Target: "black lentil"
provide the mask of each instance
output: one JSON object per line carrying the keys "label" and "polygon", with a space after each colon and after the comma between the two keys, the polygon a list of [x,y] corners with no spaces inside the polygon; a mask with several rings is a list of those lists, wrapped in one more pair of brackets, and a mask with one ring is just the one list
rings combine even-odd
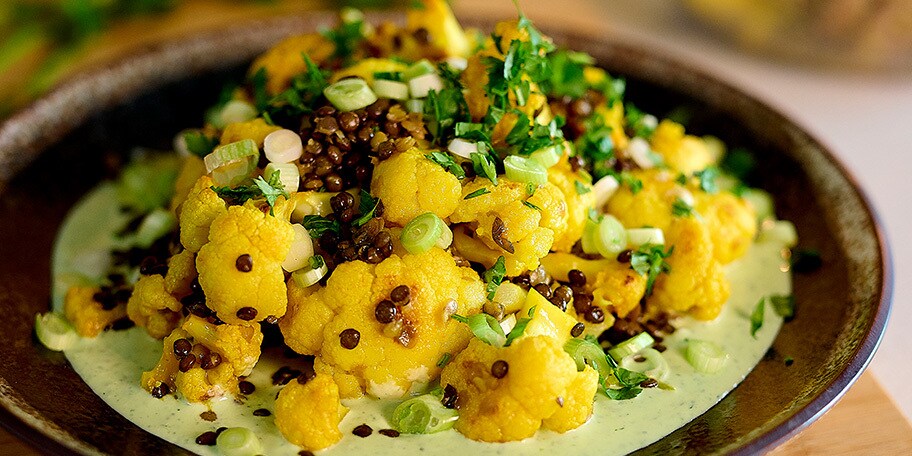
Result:
{"label": "black lentil", "polygon": [[496,244],[509,253],[513,254],[515,251],[514,247],[511,241],[507,238],[506,234],[507,228],[503,221],[500,217],[495,217],[492,226],[492,238]]}
{"label": "black lentil", "polygon": [[298,456],[314,456],[316,455],[312,452],[307,450],[302,450],[298,452]]}
{"label": "black lentil", "polygon": [[643,388],[653,388],[657,386],[658,385],[658,381],[652,378],[648,378],[640,383],[639,386]]}
{"label": "black lentil", "polygon": [[294,379],[301,375],[301,371],[292,368],[288,366],[281,366],[272,376],[272,381],[273,385],[285,385]]}
{"label": "black lentil", "polygon": [[492,365],[491,369],[491,373],[495,378],[500,379],[504,378],[508,374],[509,366],[507,362],[503,360],[496,360]]}
{"label": "black lentil", "polygon": [[316,377],[316,373],[313,365],[311,361],[311,363],[305,363],[302,370],[300,374],[297,378],[298,383],[305,384]]}
{"label": "black lentil", "polygon": [[340,338],[340,343],[342,347],[350,350],[356,348],[360,341],[360,332],[352,328],[349,328],[342,331],[339,336]]}
{"label": "black lentil", "polygon": [[375,312],[374,312],[376,320],[381,323],[386,324],[393,322],[397,315],[398,311],[396,306],[391,300],[382,300],[375,308]]}
{"label": "black lentil", "polygon": [[443,396],[442,397],[441,402],[444,407],[450,409],[455,409],[458,398],[458,393],[455,387],[449,384],[447,384],[444,388]]}
{"label": "black lentil", "polygon": [[632,250],[628,249],[622,251],[618,254],[616,258],[618,262],[623,263],[628,263],[631,261],[632,255]]}
{"label": "black lentil", "polygon": [[221,355],[216,352],[210,352],[209,354],[205,355],[200,358],[200,367],[206,370],[214,369],[221,364]]}
{"label": "black lentil", "polygon": [[549,300],[552,296],[552,289],[547,284],[543,283],[539,283],[532,288],[544,297]]}
{"label": "black lentil", "polygon": [[210,446],[215,446],[218,435],[216,432],[208,431],[201,434],[195,439],[195,443],[199,445]]}
{"label": "black lentil", "polygon": [[410,290],[408,286],[404,285],[400,285],[393,289],[390,295],[391,300],[401,305],[405,305],[409,303],[410,297]]}
{"label": "black lentil", "polygon": [[596,306],[590,306],[584,314],[585,321],[596,324],[604,322],[604,313],[600,307]]}
{"label": "black lentil", "polygon": [[193,347],[192,343],[186,339],[182,338],[175,341],[173,345],[173,351],[175,355],[179,358],[187,356],[189,354]]}
{"label": "black lentil", "polygon": [[575,294],[573,298],[573,305],[576,312],[581,315],[587,312],[591,306],[592,302],[592,297],[586,294]]}
{"label": "black lentil", "polygon": [[551,299],[550,300],[552,303],[563,311],[567,311],[566,310],[573,297],[573,293],[570,287],[562,285],[553,290]]}
{"label": "black lentil", "polygon": [[583,323],[579,322],[578,321],[571,329],[571,336],[574,337],[578,337],[583,333],[585,329],[585,325]]}
{"label": "black lentil", "polygon": [[266,417],[271,415],[273,413],[267,409],[261,408],[253,411],[253,415],[259,417]]}
{"label": "black lentil", "polygon": [[577,269],[573,269],[568,272],[568,279],[571,286],[578,287],[582,287],[586,285],[587,281],[586,274],[582,271]]}
{"label": "black lentil", "polygon": [[369,425],[365,424],[361,424],[353,429],[352,433],[359,437],[365,438],[371,435],[373,431]]}
{"label": "black lentil", "polygon": [[186,356],[179,359],[179,368],[180,372],[187,372],[195,366],[197,359],[195,356]]}
{"label": "black lentil", "polygon": [[388,437],[395,438],[400,436],[400,432],[393,429],[382,429],[378,431],[378,433]]}
{"label": "black lentil", "polygon": [[246,321],[250,321],[255,319],[258,313],[256,309],[252,307],[243,307],[237,310],[236,315],[239,319]]}
{"label": "black lentil", "polygon": [[245,380],[246,381],[240,381],[238,385],[241,394],[248,395],[252,394],[256,389],[254,384],[250,382]]}
{"label": "black lentil", "polygon": [[162,382],[157,386],[152,389],[151,394],[154,397],[159,399],[170,393],[170,388],[168,384]]}
{"label": "black lentil", "polygon": [[248,254],[241,254],[236,260],[235,266],[238,271],[245,272],[250,272],[253,267],[253,262],[251,256]]}

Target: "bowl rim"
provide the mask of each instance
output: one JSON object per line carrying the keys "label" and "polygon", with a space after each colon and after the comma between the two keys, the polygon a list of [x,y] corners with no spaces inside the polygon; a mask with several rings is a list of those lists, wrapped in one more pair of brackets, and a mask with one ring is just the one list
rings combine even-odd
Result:
{"label": "bowl rim", "polygon": [[[218,26],[139,47],[103,65],[75,73],[0,123],[0,165],[4,165],[3,156],[13,150],[31,155],[13,168],[0,168],[0,199],[8,181],[45,149],[91,119],[92,115],[109,110],[133,99],[143,93],[182,79],[231,67],[251,59],[254,55],[234,55],[229,52],[220,52],[221,59],[204,61],[191,70],[170,71],[158,65],[136,67],[137,62],[159,62],[175,52],[203,57],[210,50],[224,46],[225,32],[230,30],[236,40],[260,32],[267,25],[273,29],[274,41],[295,32],[303,33],[328,23],[334,16],[334,11],[320,10],[299,15],[279,16],[249,21],[241,26]],[[746,101],[765,115],[792,126],[849,182],[851,189],[860,199],[865,216],[870,220],[881,260],[879,268],[881,283],[877,308],[863,339],[848,362],[827,387],[789,418],[737,448],[731,450],[731,454],[743,455],[767,452],[799,433],[832,408],[864,372],[882,341],[890,314],[894,284],[893,261],[882,219],[856,177],[826,144],[798,123],[753,94],[696,66],[686,64],[668,54],[608,33],[548,29],[548,20],[539,20],[544,32],[552,31],[557,43],[565,40],[596,40],[626,53],[659,60],[664,65],[673,67]],[[95,450],[89,447],[59,440],[62,434],[46,427],[4,391],[0,391],[0,426],[38,450],[50,454],[71,454]],[[75,114],[68,122],[61,123],[56,114],[82,92],[90,92],[95,79],[113,74],[131,74],[145,82],[155,81],[152,85],[127,83],[121,78],[115,86],[121,90],[93,103],[91,107]],[[495,19],[478,15],[460,15],[462,23],[473,25],[491,25]],[[35,124],[52,126],[40,135],[27,134],[26,130]],[[389,12],[368,12],[368,18],[381,20],[397,17]]]}

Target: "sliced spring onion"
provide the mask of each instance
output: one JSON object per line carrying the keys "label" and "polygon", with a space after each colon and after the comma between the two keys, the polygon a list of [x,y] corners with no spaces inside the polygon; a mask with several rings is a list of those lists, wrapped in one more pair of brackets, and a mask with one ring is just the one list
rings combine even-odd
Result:
{"label": "sliced spring onion", "polygon": [[647,169],[655,167],[656,163],[653,159],[649,144],[645,139],[638,137],[633,137],[630,141],[626,151],[630,157],[640,168]]}
{"label": "sliced spring onion", "polygon": [[224,105],[208,119],[216,128],[221,129],[225,128],[228,124],[243,122],[251,120],[257,117],[258,112],[256,108],[249,103],[241,100],[231,100]]}
{"label": "sliced spring onion", "polygon": [[135,246],[146,249],[150,247],[154,242],[174,229],[177,225],[177,221],[172,212],[162,208],[156,208],[144,217],[135,233],[134,240]]}
{"label": "sliced spring onion", "polygon": [[258,438],[254,432],[247,428],[239,427],[233,427],[223,431],[217,436],[216,444],[221,454],[227,456],[253,456],[259,454],[263,454],[264,450]]}
{"label": "sliced spring onion", "polygon": [[218,168],[242,159],[246,159],[252,157],[258,160],[259,156],[259,149],[253,139],[245,139],[240,141],[235,142],[224,145],[217,148],[211,153],[204,157],[204,163],[209,174]]}
{"label": "sliced spring onion", "polygon": [[752,188],[743,192],[742,197],[750,203],[754,207],[758,223],[760,223],[767,219],[774,218],[774,203],[771,195],[766,191],[754,188]]}
{"label": "sliced spring onion", "polygon": [[695,206],[696,202],[695,198],[693,194],[690,190],[683,188],[676,188],[669,192],[668,196],[674,197],[676,201],[679,201],[685,205],[691,208]]}
{"label": "sliced spring onion", "polygon": [[778,220],[771,223],[763,223],[758,237],[758,242],[764,242],[781,243],[783,246],[791,248],[797,245],[798,237],[795,226],[790,221]]}
{"label": "sliced spring onion", "polygon": [[404,80],[409,80],[424,75],[436,73],[436,66],[427,59],[423,59],[417,62],[416,62],[403,71],[402,75]]}
{"label": "sliced spring onion", "polygon": [[558,163],[563,153],[563,146],[559,143],[554,145],[548,146],[537,150],[530,155],[530,158],[538,162],[546,168],[550,168]]}
{"label": "sliced spring onion", "polygon": [[693,339],[688,339],[685,351],[685,357],[689,364],[698,372],[712,374],[718,372],[723,367],[727,360],[728,356],[718,345],[712,342]]}
{"label": "sliced spring onion", "polygon": [[406,83],[381,79],[376,79],[373,84],[373,88],[376,95],[381,98],[387,98],[397,100],[405,100],[409,98],[409,87]]}
{"label": "sliced spring onion", "polygon": [[476,142],[466,140],[459,138],[454,138],[449,144],[447,150],[453,154],[465,159],[470,159],[473,153],[478,153],[478,147]]}
{"label": "sliced spring onion", "polygon": [[514,182],[529,183],[536,185],[544,185],[547,181],[547,169],[540,163],[531,159],[515,155],[510,155],[503,159],[506,177]]}
{"label": "sliced spring onion", "polygon": [[500,325],[505,334],[509,334],[517,324],[517,321],[515,313],[509,315],[500,321]]}
{"label": "sliced spring onion", "polygon": [[439,92],[443,89],[444,86],[443,81],[440,76],[435,73],[431,73],[416,77],[408,80],[409,91],[414,98],[425,98],[431,90]]}
{"label": "sliced spring onion", "polygon": [[439,398],[431,394],[425,394],[407,400],[398,405],[394,411],[391,422],[392,427],[401,433],[412,434],[430,434],[450,429],[458,418],[458,411],[444,407]]}
{"label": "sliced spring onion", "polygon": [[585,225],[583,234],[580,240],[583,252],[589,254],[599,254],[594,238],[594,237],[598,230],[598,223],[587,218]]}
{"label": "sliced spring onion", "polygon": [[662,230],[658,228],[632,228],[626,230],[627,238],[627,243],[629,247],[634,248],[647,244],[664,245],[665,243],[664,234]]}
{"label": "sliced spring onion", "polygon": [[408,99],[405,104],[407,110],[411,113],[423,113],[424,107],[424,99]]}
{"label": "sliced spring onion", "polygon": [[450,228],[443,222],[442,228],[442,232],[435,245],[443,249],[447,249],[452,244],[453,238],[453,234]]}
{"label": "sliced spring onion", "polygon": [[282,129],[273,132],[266,136],[264,140],[264,152],[267,159],[273,163],[289,163],[299,159],[303,153],[303,146],[301,137],[296,132],[286,129]]}
{"label": "sliced spring onion", "polygon": [[593,367],[598,372],[600,381],[603,384],[606,379],[613,375],[616,364],[613,360],[608,357],[600,346],[595,343],[585,339],[576,338],[572,338],[564,344],[564,349],[576,363],[578,371],[583,371],[586,365]]}
{"label": "sliced spring onion", "polygon": [[49,312],[44,314],[37,314],[35,321],[35,330],[38,340],[46,347],[51,350],[58,351],[62,351],[72,346],[76,341],[78,337],[73,327],[64,317],[57,313],[53,312]]}
{"label": "sliced spring onion", "polygon": [[431,212],[427,212],[416,217],[409,222],[402,230],[400,237],[403,246],[409,253],[416,254],[430,250],[438,241],[443,234],[445,228],[449,230],[445,223],[435,214]]}
{"label": "sliced spring onion", "polygon": [[[667,377],[670,368],[667,361],[661,353],[652,348],[645,348],[635,355],[629,355],[623,358],[619,363],[622,368],[632,371],[641,373],[656,380],[661,381]],[[642,361],[636,361],[636,356],[643,357]]]}
{"label": "sliced spring onion", "polygon": [[601,209],[613,195],[619,187],[619,183],[616,177],[608,175],[598,180],[593,186],[593,192],[595,200],[595,209]]}
{"label": "sliced spring onion", "polygon": [[500,347],[506,342],[506,336],[498,321],[493,316],[483,313],[478,313],[467,318],[466,323],[472,332],[477,338],[486,343],[493,346]]}
{"label": "sliced spring onion", "polygon": [[318,283],[328,272],[328,268],[324,262],[319,267],[313,268],[308,266],[297,270],[292,273],[292,277],[299,286],[306,288]]}
{"label": "sliced spring onion", "polygon": [[348,78],[339,81],[326,87],[323,92],[328,101],[341,111],[352,111],[366,107],[377,101],[377,95],[371,90],[366,81],[360,78]]}
{"label": "sliced spring onion", "polygon": [[265,168],[263,174],[266,177],[272,176],[274,172],[279,171],[279,180],[281,183],[285,192],[290,194],[298,191],[301,179],[300,171],[296,164],[292,163],[268,163]]}
{"label": "sliced spring onion", "polygon": [[607,258],[613,258],[626,248],[627,244],[627,234],[621,222],[615,217],[609,214],[605,214],[598,224],[597,229],[592,235],[592,239],[599,254]]}
{"label": "sliced spring onion", "polygon": [[463,71],[467,68],[468,64],[467,59],[462,57],[453,56],[455,57],[449,57],[444,60],[450,67],[458,71]]}
{"label": "sliced spring onion", "polygon": [[281,266],[286,271],[291,272],[296,271],[305,267],[309,264],[309,260],[314,254],[314,247],[313,242],[307,230],[300,224],[292,224],[292,228],[294,233],[294,238],[289,251]]}
{"label": "sliced spring onion", "polygon": [[618,360],[637,353],[646,348],[650,347],[655,342],[652,336],[645,332],[642,332],[631,338],[619,343],[608,351],[609,355]]}

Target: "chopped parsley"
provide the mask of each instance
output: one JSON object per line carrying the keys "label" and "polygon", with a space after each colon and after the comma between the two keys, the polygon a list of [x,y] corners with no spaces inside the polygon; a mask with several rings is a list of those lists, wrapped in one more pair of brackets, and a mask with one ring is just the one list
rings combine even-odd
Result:
{"label": "chopped parsley", "polygon": [[323,233],[329,231],[339,234],[341,231],[341,224],[336,220],[331,220],[325,217],[318,215],[305,215],[301,223],[313,239],[319,239]]}
{"label": "chopped parsley", "polygon": [[524,201],[521,203],[525,206],[537,211],[542,212],[542,209],[538,206],[528,201]]}
{"label": "chopped parsley", "polygon": [[324,258],[320,255],[315,255],[310,257],[309,262],[311,269],[315,270],[320,268],[324,266],[325,262]]}
{"label": "chopped parsley", "polygon": [[794,363],[794,358],[790,356],[787,356],[784,358],[784,362],[785,366],[789,367],[790,366]]}
{"label": "chopped parsley", "polygon": [[575,142],[577,153],[581,155],[585,160],[593,165],[593,178],[597,180],[613,172],[609,162],[614,158],[614,142],[611,136],[612,128],[606,125],[604,120],[600,114],[593,114],[585,120],[585,131]]}
{"label": "chopped parsley", "polygon": [[464,200],[466,200],[478,197],[486,194],[490,194],[491,193],[487,188],[483,187],[468,194],[464,197]]}
{"label": "chopped parsley", "polygon": [[[473,169],[478,176],[482,176],[490,180],[494,185],[498,185],[497,170],[495,163],[492,159],[491,153],[474,152],[469,155],[473,165]],[[480,145],[485,143],[479,143]]]}
{"label": "chopped parsley", "polygon": [[676,198],[672,205],[672,214],[676,217],[688,217],[694,215],[694,208],[689,204],[680,198]]}
{"label": "chopped parsley", "polygon": [[791,320],[794,316],[795,310],[795,299],[793,295],[771,295],[769,299],[776,313],[787,321]]}
{"label": "chopped parsley", "polygon": [[536,185],[530,182],[526,184],[526,192],[529,197],[534,196],[535,193],[537,189]]}
{"label": "chopped parsley", "polygon": [[761,298],[759,302],[758,302],[750,316],[751,330],[751,335],[756,339],[756,334],[762,327],[764,322],[765,308],[765,298]]}
{"label": "chopped parsley", "polygon": [[374,198],[366,191],[362,189],[360,193],[359,211],[361,216],[352,221],[353,226],[358,227],[363,225],[373,218],[377,207],[380,203],[379,198]]}
{"label": "chopped parsley", "polygon": [[454,159],[448,154],[437,151],[433,151],[425,156],[426,158],[439,165],[460,179],[465,178],[465,172],[460,165],[456,163]]}
{"label": "chopped parsley", "polygon": [[294,117],[312,112],[319,101],[323,96],[323,91],[328,85],[329,72],[320,69],[310,58],[307,54],[301,53],[302,57],[305,62],[307,68],[306,72],[296,75],[292,80],[289,88],[272,98],[268,98],[265,87],[267,75],[263,67],[253,76],[252,81],[256,107],[263,112],[264,117],[271,119],[275,115]]}
{"label": "chopped parsley", "polygon": [[194,130],[189,130],[184,132],[182,136],[188,151],[192,154],[202,158],[212,152],[219,144],[219,138],[206,136],[202,131]]}
{"label": "chopped parsley", "polygon": [[497,289],[502,282],[505,275],[505,260],[504,256],[499,256],[494,265],[483,273],[483,278],[486,283],[486,295],[488,300],[493,300],[495,294]]}
{"label": "chopped parsley", "polygon": [[451,69],[446,65],[440,65],[437,70],[444,82],[444,88],[439,91],[432,90],[425,99],[424,108],[425,123],[434,143],[443,145],[453,133],[456,125],[461,122],[470,122],[468,106],[463,94],[463,87],[459,79],[459,74]]}
{"label": "chopped parsley", "polygon": [[618,172],[612,170],[605,174],[614,176],[620,184],[628,187],[632,194],[636,194],[643,189],[643,182],[638,178],[628,171]]}
{"label": "chopped parsley", "polygon": [[649,378],[649,377],[641,373],[622,368],[618,366],[614,368],[614,375],[621,387],[618,389],[604,388],[603,391],[608,397],[614,400],[626,400],[634,398],[642,392],[642,388],[638,385]]}
{"label": "chopped parsley", "polygon": [[586,53],[563,50],[558,50],[548,55],[548,62],[550,69],[550,74],[543,87],[546,93],[557,98],[564,97],[581,98],[589,87],[589,85],[584,77],[584,71],[585,67],[594,63],[594,59]]}
{"label": "chopped parsley", "polygon": [[374,72],[373,76],[375,80],[386,80],[399,82],[403,82],[403,73],[399,71],[393,72]]}
{"label": "chopped parsley", "polygon": [[334,44],[334,52],[332,57],[338,59],[342,62],[343,66],[347,66],[352,60],[353,55],[364,38],[364,25],[363,14],[358,10],[351,8],[347,8],[342,10],[340,14],[341,20],[339,25],[335,29],[323,30],[322,35]]}
{"label": "chopped parsley", "polygon": [[718,187],[715,179],[719,176],[719,169],[713,166],[710,166],[701,171],[694,172],[694,176],[699,179],[699,185],[702,190],[707,193],[718,193]]}
{"label": "chopped parsley", "polygon": [[518,319],[516,323],[509,333],[506,336],[506,340],[503,346],[509,346],[518,338],[522,336],[526,328],[531,321],[538,306],[532,306],[529,310],[526,317]]}
{"label": "chopped parsley", "polygon": [[647,283],[644,297],[649,297],[652,293],[655,281],[661,273],[667,273],[671,271],[671,267],[665,260],[673,253],[674,247],[670,247],[666,252],[662,245],[650,244],[644,244],[631,253],[631,269],[642,275],[647,277]]}
{"label": "chopped parsley", "polygon": [[452,357],[451,353],[445,352],[440,358],[436,364],[437,368],[442,368],[446,366],[450,361]]}
{"label": "chopped parsley", "polygon": [[655,129],[655,125],[650,124],[647,120],[650,116],[642,111],[631,103],[627,103],[625,106],[625,122],[630,136],[645,138],[649,138],[653,133]]}
{"label": "chopped parsley", "polygon": [[268,180],[264,180],[261,175],[254,180],[252,185],[240,186],[234,188],[225,186],[219,187],[213,186],[209,187],[221,197],[231,201],[235,204],[242,204],[248,200],[260,197],[264,197],[270,208],[270,215],[274,215],[273,209],[276,199],[280,196],[288,197],[279,178],[280,173],[277,169],[269,178]]}
{"label": "chopped parsley", "polygon": [[577,194],[582,195],[591,192],[591,187],[577,180],[575,181],[574,182],[574,186],[577,193]]}

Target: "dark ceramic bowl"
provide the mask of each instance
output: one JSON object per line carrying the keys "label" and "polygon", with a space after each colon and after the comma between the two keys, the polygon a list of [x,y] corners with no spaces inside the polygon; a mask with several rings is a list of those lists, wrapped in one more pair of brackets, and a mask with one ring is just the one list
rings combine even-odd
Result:
{"label": "dark ceramic bowl", "polygon": [[[0,350],[0,422],[14,433],[47,453],[182,454],[187,452],[145,432],[113,411],[83,383],[62,355],[44,350],[32,337],[34,314],[48,309],[50,284],[50,254],[54,237],[65,214],[78,198],[102,179],[112,176],[127,150],[136,145],[168,148],[173,135],[185,126],[201,125],[203,109],[214,102],[224,81],[240,79],[247,61],[283,36],[332,22],[329,14],[315,14],[305,18],[276,19],[223,33],[210,33],[143,51],[121,62],[74,79],[8,120],[0,129],[0,207],[0,331],[5,335]],[[550,29],[557,42],[591,53],[613,74],[627,76],[629,98],[647,110],[661,115],[683,105],[692,115],[689,126],[693,133],[717,135],[733,146],[743,146],[755,152],[760,165],[750,183],[773,192],[780,217],[794,221],[803,247],[820,250],[824,266],[811,274],[795,274],[794,291],[799,307],[795,319],[784,326],[768,355],[738,388],[704,415],[638,453],[753,453],[765,451],[794,435],[833,405],[860,375],[880,342],[888,315],[891,289],[890,264],[883,235],[865,198],[845,168],[822,145],[789,120],[754,99],[721,82],[678,63],[596,36],[581,36]],[[784,356],[794,357],[794,365],[785,366]]]}

